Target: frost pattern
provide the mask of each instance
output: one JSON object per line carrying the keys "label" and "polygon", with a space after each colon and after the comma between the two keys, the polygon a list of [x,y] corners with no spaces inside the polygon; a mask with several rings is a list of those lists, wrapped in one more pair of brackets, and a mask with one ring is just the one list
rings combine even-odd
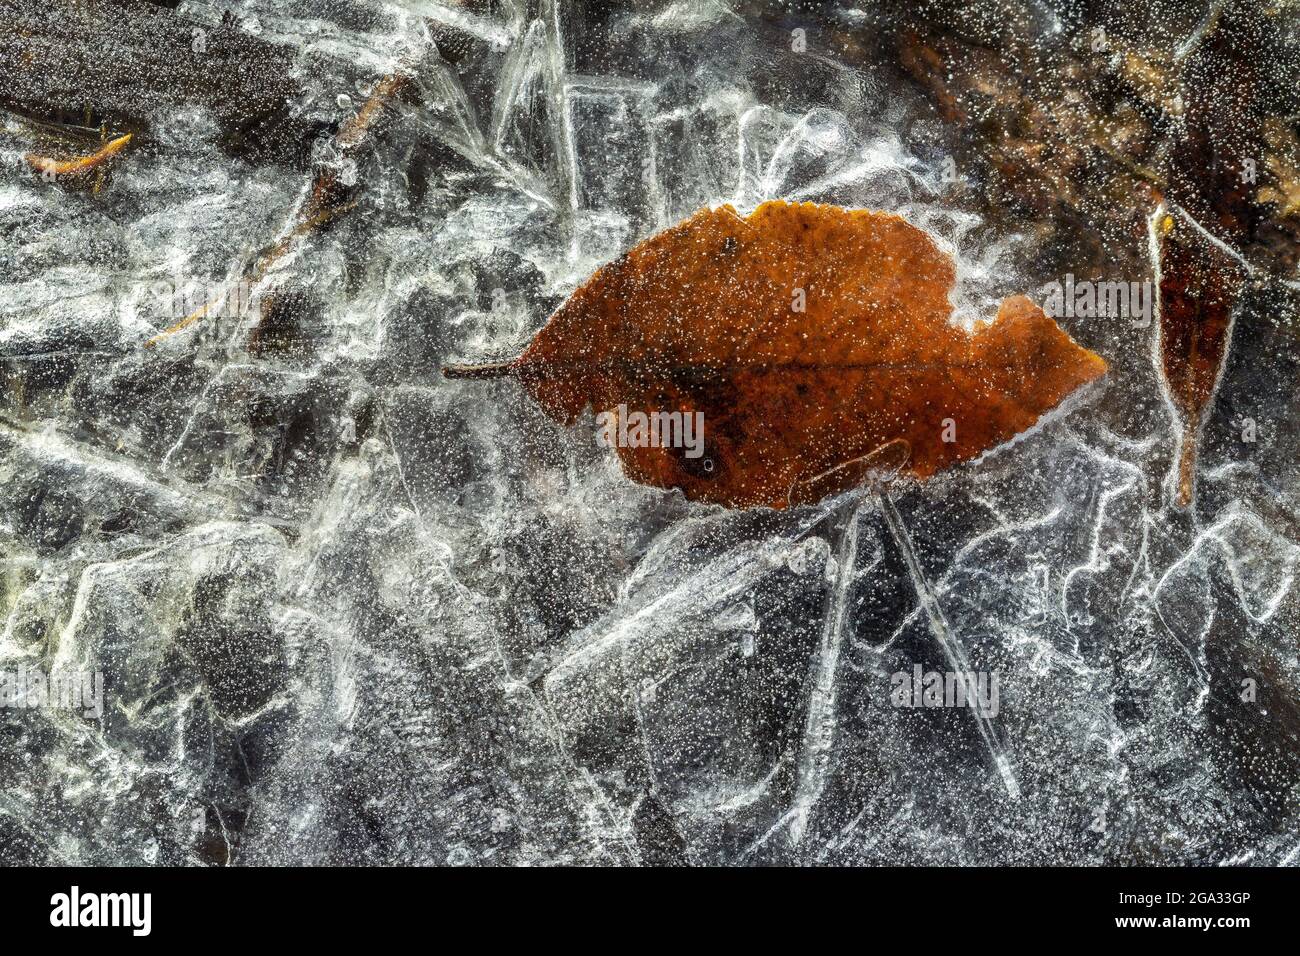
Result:
{"label": "frost pattern", "polygon": [[[890,674],[944,660],[879,499],[859,495],[785,513],[729,513],[629,483],[591,439],[590,422],[558,428],[513,385],[443,381],[440,364],[511,356],[592,269],[704,205],[785,198],[896,210],[940,238],[958,260],[957,320],[987,320],[1001,296],[1042,286],[1045,256],[1033,228],[1010,229],[944,178],[951,136],[917,89],[869,58],[851,62],[822,41],[866,27],[848,10],[793,20],[749,4],[248,0],[232,7],[243,29],[293,50],[296,119],[329,127],[352,115],[384,74],[410,66],[419,87],[385,132],[353,157],[319,145],[311,161],[359,187],[357,208],[291,252],[261,287],[289,317],[259,350],[239,323],[203,321],[147,350],[142,343],[172,319],[145,290],[156,281],[229,282],[282,231],[311,174],[230,153],[203,108],[152,116],[152,148],[132,151],[98,195],[64,191],[22,174],[23,128],[5,125],[0,186],[0,481],[3,570],[0,670],[26,665],[103,671],[108,696],[102,720],[46,708],[0,711],[0,858],[5,862],[154,863],[1295,863],[1300,849],[1297,474],[1295,310],[1263,297],[1249,306],[1206,433],[1198,506],[1190,514],[1172,507],[1164,483],[1176,442],[1151,356],[1152,330],[1080,320],[1066,328],[1113,363],[1108,379],[1013,445],[893,497],[923,575],[975,667],[1001,675],[998,731],[1015,765],[1020,799],[1007,792],[968,712],[891,707]],[[189,0],[174,15],[217,26],[227,5]],[[1243,416],[1267,424],[1267,440],[1247,450],[1237,438]],[[794,26],[808,27],[812,50],[789,48]],[[1240,699],[1243,679],[1257,682],[1257,703]]]}

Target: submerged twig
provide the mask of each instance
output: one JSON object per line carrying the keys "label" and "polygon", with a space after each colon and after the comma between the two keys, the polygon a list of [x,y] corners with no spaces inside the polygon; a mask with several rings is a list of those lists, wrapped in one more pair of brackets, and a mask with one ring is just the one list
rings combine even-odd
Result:
{"label": "submerged twig", "polygon": [[513,374],[517,366],[517,359],[505,362],[479,364],[475,365],[457,364],[442,367],[443,376],[450,379],[484,380],[507,377]]}
{"label": "submerged twig", "polygon": [[59,160],[34,154],[28,154],[24,157],[33,170],[44,177],[62,179],[80,177],[103,166],[124,149],[133,138],[133,134],[128,133],[111,140],[94,153],[66,160]]}
{"label": "submerged twig", "polygon": [[[253,266],[241,279],[251,286],[261,283],[273,266],[290,252],[299,239],[314,232],[330,221],[354,208],[357,202],[349,198],[352,188],[341,181],[335,168],[331,166],[317,173],[294,219],[294,224]],[[333,140],[341,156],[345,157],[361,146],[376,126],[386,106],[412,82],[413,73],[399,70],[379,82],[361,109],[341,126]],[[162,339],[185,329],[202,319],[226,299],[224,294],[208,302],[184,318],[145,341],[145,347],[153,347]]]}
{"label": "submerged twig", "polygon": [[[348,211],[355,206],[355,201],[336,208],[322,210],[311,218],[299,221],[270,251],[260,257],[244,277],[249,286],[255,286],[263,280],[273,265],[284,257],[299,238],[312,232],[330,220]],[[210,311],[224,304],[228,293],[206,303],[182,319],[147,340],[144,345],[151,348],[161,339],[181,331],[207,316]]]}

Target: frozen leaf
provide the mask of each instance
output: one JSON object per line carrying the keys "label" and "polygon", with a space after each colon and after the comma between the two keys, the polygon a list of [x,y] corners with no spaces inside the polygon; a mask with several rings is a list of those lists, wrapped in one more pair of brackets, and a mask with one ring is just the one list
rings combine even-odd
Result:
{"label": "frozen leaf", "polygon": [[[1075,343],[1028,298],[1004,300],[997,321],[969,333],[950,323],[954,265],[929,236],[897,215],[806,203],[768,202],[744,218],[730,206],[708,209],[645,241],[594,274],[556,313],[519,358],[501,365],[447,368],[449,377],[515,376],[557,420],[571,424],[585,408],[610,413],[604,424],[630,478],[658,487],[680,487],[688,498],[737,507],[786,507],[793,488],[835,469],[851,484],[855,470],[840,468],[891,442],[905,442],[912,452],[906,469],[919,479],[978,455],[1022,433],[1075,389],[1105,373],[1105,361]],[[702,415],[703,441],[691,448],[689,425]],[[843,489],[821,484],[822,494]]]}

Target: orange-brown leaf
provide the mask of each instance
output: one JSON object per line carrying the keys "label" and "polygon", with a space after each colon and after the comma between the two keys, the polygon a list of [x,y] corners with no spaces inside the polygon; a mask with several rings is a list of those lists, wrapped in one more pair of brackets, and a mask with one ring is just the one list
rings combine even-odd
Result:
{"label": "orange-brown leaf", "polygon": [[[792,490],[838,468],[845,485],[862,477],[844,466],[893,441],[911,449],[905,470],[920,479],[1013,438],[1080,386],[1105,373],[1104,360],[1077,345],[1029,299],[1014,296],[1003,303],[997,321],[968,334],[950,323],[954,265],[927,234],[896,215],[805,203],[768,202],[744,218],[729,206],[707,210],[643,242],[596,273],[562,305],[520,358],[504,366],[446,370],[453,378],[514,374],[551,416],[570,424],[584,409],[704,413],[704,455],[693,459],[682,448],[618,447],[624,470],[635,480],[661,487],[680,487],[688,498],[737,507],[786,507]],[[820,492],[839,490],[833,481]]]}
{"label": "orange-brown leaf", "polygon": [[92,154],[65,160],[61,160],[29,154],[25,157],[30,166],[37,172],[43,175],[62,178],[81,176],[105,164],[125,148],[133,138],[131,133],[114,139]]}

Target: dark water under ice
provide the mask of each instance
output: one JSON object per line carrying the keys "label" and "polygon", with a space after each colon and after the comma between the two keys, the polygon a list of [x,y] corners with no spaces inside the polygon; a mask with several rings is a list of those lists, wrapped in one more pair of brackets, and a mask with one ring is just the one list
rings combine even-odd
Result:
{"label": "dark water under ice", "polygon": [[[1256,277],[1238,303],[1230,354],[1203,430],[1194,507],[1175,506],[1172,473],[1179,435],[1155,352],[1158,322],[1063,316],[1062,327],[1109,360],[1111,373],[1014,443],[925,483],[783,512],[722,510],[630,482],[583,422],[557,426],[512,382],[444,381],[441,364],[510,357],[594,268],[704,205],[784,198],[893,210],[939,237],[957,261],[956,322],[989,319],[1003,295],[1042,292],[1068,273],[1142,284],[1153,280],[1145,198],[1070,153],[1106,102],[1106,144],[1175,136],[1150,102],[1142,110],[1088,97],[1142,60],[1157,86],[1205,20],[1200,5],[1157,2],[1139,18],[1096,3],[929,4],[914,12],[697,0],[639,3],[272,0],[185,3],[149,11],[236,65],[224,73],[286,108],[231,138],[242,108],[156,92],[179,81],[142,72],[139,90],[58,86],[71,61],[41,60],[27,106],[62,98],[138,138],[94,185],[68,189],[31,174],[24,158],[53,134],[8,112],[0,144],[0,672],[100,674],[102,710],[20,705],[0,709],[0,861],[42,863],[1283,863],[1300,861],[1300,625],[1296,298],[1289,276]],[[188,312],[173,295],[227,288],[287,232],[313,177],[327,171],[357,205],[297,242],[247,294],[273,306],[255,337],[247,316],[211,316],[146,348],[144,342]],[[998,683],[991,746],[970,709],[895,706],[891,675],[948,669],[940,631]],[[968,111],[947,109],[908,41],[912,16],[972,55],[962,62],[989,77]],[[359,149],[340,150],[330,136],[396,68],[412,68],[416,86]],[[89,59],[141,47],[143,4],[83,43]],[[1028,77],[1055,91],[1020,146],[1006,131]],[[1063,144],[1037,180],[997,177],[1044,142]],[[240,36],[278,51],[283,64],[239,72]],[[1270,43],[1300,37],[1300,9],[1280,3]],[[0,11],[60,23],[38,0],[0,0]],[[0,45],[0,73],[30,70],[12,45]],[[1116,52],[1092,58],[1097,26]],[[1286,83],[1290,60],[1260,65]]]}

